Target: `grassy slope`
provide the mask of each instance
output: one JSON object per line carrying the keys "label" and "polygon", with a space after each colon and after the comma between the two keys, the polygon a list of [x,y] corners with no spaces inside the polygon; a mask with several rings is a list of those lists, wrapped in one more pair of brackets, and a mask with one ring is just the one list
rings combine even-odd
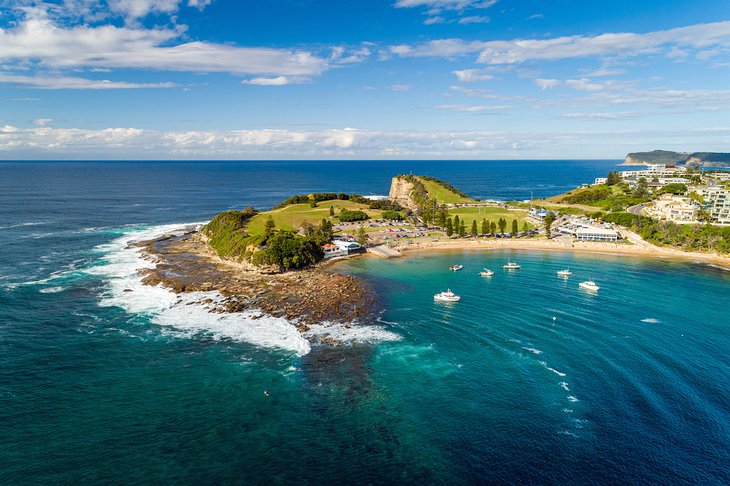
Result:
{"label": "grassy slope", "polygon": [[444,187],[437,183],[426,179],[419,178],[431,197],[435,199],[440,203],[449,204],[458,204],[474,202],[472,199],[463,197],[450,191]]}
{"label": "grassy slope", "polygon": [[[501,217],[507,220],[507,232],[511,231],[512,220],[517,219],[520,231],[527,215],[527,211],[517,211],[507,210],[500,207],[464,207],[450,210],[449,213],[452,218],[457,214],[465,223],[468,232],[471,228],[472,221],[476,220],[480,232],[482,219],[486,219],[496,224]],[[528,222],[528,227],[532,229],[533,225]]]}
{"label": "grassy slope", "polygon": [[266,220],[271,216],[276,224],[276,229],[292,230],[299,226],[306,221],[314,225],[319,224],[323,218],[329,219],[334,225],[340,221],[335,217],[330,217],[329,212],[330,206],[334,206],[336,215],[340,213],[340,209],[359,210],[366,212],[372,218],[380,218],[382,214],[382,210],[371,210],[365,205],[343,200],[332,200],[318,203],[318,207],[313,208],[308,204],[297,204],[274,210],[260,213],[252,218],[247,225],[247,231],[253,234],[262,234],[264,230]]}

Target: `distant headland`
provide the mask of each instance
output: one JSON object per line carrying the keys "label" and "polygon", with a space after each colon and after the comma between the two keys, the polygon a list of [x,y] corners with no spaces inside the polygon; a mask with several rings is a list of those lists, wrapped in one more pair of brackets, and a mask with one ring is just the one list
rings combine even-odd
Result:
{"label": "distant headland", "polygon": [[710,152],[679,152],[660,150],[653,150],[655,151],[630,153],[626,156],[622,165],[628,165],[632,166],[662,164],[668,165],[685,166],[724,168],[730,167],[730,153]]}

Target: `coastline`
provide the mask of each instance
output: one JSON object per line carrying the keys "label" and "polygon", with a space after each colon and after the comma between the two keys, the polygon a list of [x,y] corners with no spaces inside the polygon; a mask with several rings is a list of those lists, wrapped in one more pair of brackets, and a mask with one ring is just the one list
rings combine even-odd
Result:
{"label": "coastline", "polygon": [[458,240],[441,240],[435,241],[407,243],[394,247],[405,255],[419,253],[462,250],[487,251],[496,250],[527,250],[556,251],[613,255],[627,255],[655,259],[672,259],[713,264],[726,270],[730,270],[730,256],[724,256],[710,253],[690,252],[668,248],[659,247],[645,242],[638,244],[568,241],[557,239],[550,240],[532,239],[481,239],[462,239]]}

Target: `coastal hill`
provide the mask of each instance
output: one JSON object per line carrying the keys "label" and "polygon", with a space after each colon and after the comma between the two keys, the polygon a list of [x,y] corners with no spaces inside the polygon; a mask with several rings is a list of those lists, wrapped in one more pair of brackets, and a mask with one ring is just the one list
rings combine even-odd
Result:
{"label": "coastal hill", "polygon": [[389,199],[396,202],[404,207],[415,210],[424,205],[427,200],[431,202],[434,201],[439,205],[444,204],[448,205],[455,204],[466,204],[475,202],[474,200],[458,189],[448,183],[430,176],[417,176],[409,174],[410,175],[398,175],[392,178],[389,194]]}
{"label": "coastal hill", "polygon": [[709,167],[730,167],[730,153],[696,152],[692,153],[688,152],[678,152],[658,150],[647,152],[641,152],[629,153],[626,157],[622,165],[636,165],[659,164],[686,166]]}

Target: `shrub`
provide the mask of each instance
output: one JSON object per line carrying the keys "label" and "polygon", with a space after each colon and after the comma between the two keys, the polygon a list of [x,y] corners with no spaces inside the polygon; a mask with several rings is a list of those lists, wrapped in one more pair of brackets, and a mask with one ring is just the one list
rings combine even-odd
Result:
{"label": "shrub", "polygon": [[392,220],[396,220],[400,221],[404,219],[400,212],[392,210],[387,210],[382,213],[382,215],[383,219]]}
{"label": "shrub", "polygon": [[357,210],[349,210],[343,209],[339,215],[339,220],[343,222],[362,221],[369,219],[369,216],[365,212]]}

